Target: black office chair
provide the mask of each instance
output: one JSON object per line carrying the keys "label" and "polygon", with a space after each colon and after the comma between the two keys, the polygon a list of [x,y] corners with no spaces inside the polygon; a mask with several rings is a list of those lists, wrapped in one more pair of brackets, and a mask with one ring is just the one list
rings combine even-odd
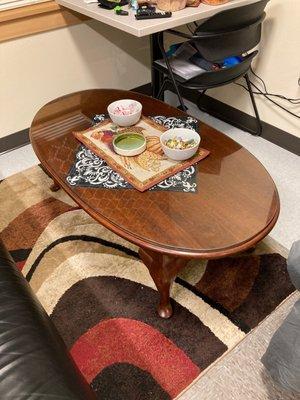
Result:
{"label": "black office chair", "polygon": [[[165,31],[171,34],[182,37],[189,40],[192,45],[196,48],[204,59],[214,63],[222,62],[226,58],[244,54],[253,49],[260,42],[261,36],[262,22],[265,18],[265,14],[264,10],[269,0],[261,0],[252,4],[223,11],[206,20],[203,24],[198,25],[193,34],[186,34],[172,29]],[[258,54],[257,50],[247,54],[239,64],[230,67],[217,70],[204,72],[188,80],[186,80],[173,72],[164,47],[164,32],[161,32],[158,37],[158,41],[166,66],[162,66],[155,61],[152,67],[162,73],[164,77],[157,98],[161,98],[164,93],[167,84],[173,85],[179,100],[181,109],[186,110],[179,88],[182,87],[189,89],[193,89],[201,92],[198,102],[198,107],[201,109],[199,102],[201,95],[209,89],[228,84],[244,76],[246,81],[257,122],[257,129],[256,134],[261,136],[262,130],[262,126],[248,74],[253,58]]]}

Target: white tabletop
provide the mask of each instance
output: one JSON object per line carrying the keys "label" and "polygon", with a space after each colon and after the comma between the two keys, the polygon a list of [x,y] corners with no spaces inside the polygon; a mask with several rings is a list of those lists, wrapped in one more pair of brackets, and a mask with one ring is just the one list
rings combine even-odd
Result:
{"label": "white tabletop", "polygon": [[[231,0],[226,4],[218,6],[210,6],[202,3],[197,7],[188,7],[180,11],[174,12],[173,13],[171,18],[167,18],[144,20],[136,20],[133,12],[129,9],[129,16],[124,16],[116,15],[113,10],[106,10],[101,8],[96,4],[87,4],[82,0],[56,0],[58,4],[73,10],[114,27],[138,37],[146,36],[147,35],[183,25],[195,21],[205,19],[223,10],[256,2],[258,0]],[[127,5],[122,9],[128,10]]]}

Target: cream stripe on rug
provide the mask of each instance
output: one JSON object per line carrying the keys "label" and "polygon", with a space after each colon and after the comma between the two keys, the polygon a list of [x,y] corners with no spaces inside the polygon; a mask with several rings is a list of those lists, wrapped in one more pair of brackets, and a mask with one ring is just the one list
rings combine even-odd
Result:
{"label": "cream stripe on rug", "polygon": [[23,269],[23,274],[26,276],[32,265],[40,254],[45,249],[55,241],[70,235],[87,235],[87,236],[103,238],[114,243],[117,243],[138,252],[137,246],[136,246],[110,231],[91,218],[84,210],[73,210],[65,213],[53,219],[42,233],[36,242],[29,256]]}

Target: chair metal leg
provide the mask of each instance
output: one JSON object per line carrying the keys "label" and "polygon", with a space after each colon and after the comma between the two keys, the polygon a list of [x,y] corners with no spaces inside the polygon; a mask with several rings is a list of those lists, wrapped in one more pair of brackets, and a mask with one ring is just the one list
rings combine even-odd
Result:
{"label": "chair metal leg", "polygon": [[177,84],[174,76],[172,68],[170,64],[163,45],[163,34],[161,31],[158,35],[158,42],[160,50],[163,55],[169,74],[170,79],[172,83],[178,98],[180,105],[180,109],[182,109],[184,111],[188,110],[184,103]]}
{"label": "chair metal leg", "polygon": [[200,111],[207,112],[207,110],[204,110],[201,106],[200,101],[203,95],[206,93],[207,89],[202,90],[200,93],[200,90],[197,98],[196,103]]}
{"label": "chair metal leg", "polygon": [[164,100],[164,96],[165,88],[167,83],[167,79],[164,79],[162,84],[156,97],[157,99],[165,101]]}
{"label": "chair metal leg", "polygon": [[178,108],[184,111],[187,111],[187,107],[185,105],[182,97],[180,93],[179,88],[174,77],[172,69],[167,58],[166,57],[166,62],[169,72],[170,76],[170,80],[174,88],[179,101],[180,105]]}
{"label": "chair metal leg", "polygon": [[261,136],[262,132],[262,125],[258,111],[252,88],[248,74],[245,74],[244,78],[245,78],[249,93],[254,111],[256,117],[257,129],[256,134],[257,136]]}
{"label": "chair metal leg", "polygon": [[181,95],[177,84],[175,80],[174,76],[171,76],[171,80],[174,88],[176,92],[180,105],[181,106],[177,107],[184,111],[187,111],[187,108],[184,103],[183,99]]}

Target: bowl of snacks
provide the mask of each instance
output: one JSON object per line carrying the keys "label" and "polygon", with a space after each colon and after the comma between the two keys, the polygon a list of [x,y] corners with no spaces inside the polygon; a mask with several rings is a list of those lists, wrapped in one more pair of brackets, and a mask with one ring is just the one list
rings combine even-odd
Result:
{"label": "bowl of snacks", "polygon": [[119,100],[112,103],[108,106],[107,110],[109,115],[111,119],[116,125],[125,127],[134,125],[138,122],[141,116],[142,110],[142,104],[137,101],[129,99],[125,99],[123,100]]}
{"label": "bowl of snacks", "polygon": [[166,156],[171,159],[178,161],[186,160],[194,156],[198,149],[201,139],[199,134],[195,131],[191,129],[181,128],[174,128],[168,130],[161,135],[160,140],[162,148]]}
{"label": "bowl of snacks", "polygon": [[141,154],[146,148],[146,141],[145,137],[141,134],[135,132],[131,132],[127,131],[129,132],[119,134],[115,137],[113,141],[113,145],[114,151],[118,154],[122,156],[133,156]]}

